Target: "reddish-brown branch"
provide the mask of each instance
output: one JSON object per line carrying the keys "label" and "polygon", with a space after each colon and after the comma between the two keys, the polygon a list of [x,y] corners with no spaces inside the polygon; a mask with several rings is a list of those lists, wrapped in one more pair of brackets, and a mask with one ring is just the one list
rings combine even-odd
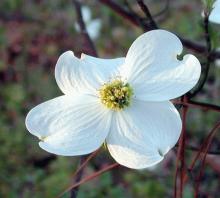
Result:
{"label": "reddish-brown branch", "polygon": [[80,30],[85,39],[87,46],[88,44],[89,50],[89,54],[93,56],[97,57],[97,53],[94,45],[87,31],[86,26],[84,22],[81,10],[81,5],[78,0],[73,0],[73,4],[75,8],[77,19],[78,24],[80,28]]}
{"label": "reddish-brown branch", "polygon": [[[211,141],[214,136],[218,128],[219,130],[220,126],[220,121],[217,122],[217,123],[209,133],[208,135],[205,139],[205,140],[202,144],[199,150],[193,159],[188,169],[188,171],[192,171],[197,161],[201,156],[202,155],[203,155],[207,154],[210,146],[210,140],[211,138]],[[186,173],[185,173],[183,181],[185,182],[183,183],[186,183],[188,179],[188,177]]]}
{"label": "reddish-brown branch", "polygon": [[[182,120],[182,132],[183,134],[182,141],[181,158],[180,176],[180,197],[182,198],[184,183],[183,185],[183,181],[185,170],[185,148],[186,132],[186,119],[188,108],[189,107],[183,107]],[[183,102],[187,102],[187,96],[183,96]]]}
{"label": "reddish-brown branch", "polygon": [[[136,13],[136,16],[133,12],[132,14],[125,9],[117,3],[115,2],[117,1],[109,0],[99,0],[101,3],[110,8],[119,15],[131,22],[133,24],[137,26],[140,26],[140,18]],[[207,49],[205,45],[198,43],[182,37],[183,36],[177,35],[180,39],[185,47],[194,51],[198,53],[206,53]],[[220,58],[220,52],[218,51],[212,51],[210,54],[211,59],[213,59]],[[142,25],[142,30],[143,28],[145,32],[146,31],[152,30],[152,26],[150,24],[146,23],[145,22],[144,27]]]}
{"label": "reddish-brown branch", "polygon": [[206,54],[205,52],[206,58],[206,62],[203,66],[203,69],[202,74],[199,81],[197,86],[196,89],[192,90],[187,94],[189,98],[192,98],[198,94],[202,89],[207,80],[209,72],[211,61],[211,53],[212,47],[211,42],[211,38],[209,24],[209,13],[205,8],[204,13],[204,35],[206,42]]}
{"label": "reddish-brown branch", "polygon": [[[78,171],[77,171],[76,175],[73,180],[73,183],[75,183],[81,180],[82,177],[84,172],[84,168],[82,168]],[[70,191],[70,198],[76,198],[79,190],[79,187],[76,188]],[[79,162],[79,167],[81,167],[81,166],[84,162],[86,160],[86,156],[81,156]]]}
{"label": "reddish-brown branch", "polygon": [[[174,193],[174,197],[176,198],[177,196],[177,195],[182,198],[184,182],[183,181],[185,173],[185,147],[186,129],[186,118],[188,107],[186,106],[183,107],[182,120],[182,129],[181,136],[179,141],[179,145],[177,153],[176,167],[175,178]],[[178,189],[177,186],[178,174],[180,171],[180,186],[179,191],[176,189]],[[183,103],[187,103],[187,97],[183,95],[182,100]],[[180,163],[180,170],[179,167],[179,161]]]}
{"label": "reddish-brown branch", "polygon": [[[187,150],[196,152],[200,150],[200,148],[195,146],[187,145],[185,147],[186,151]],[[214,150],[210,150],[206,153],[208,154],[215,155],[220,155],[220,151]],[[177,147],[178,147],[178,145],[174,146]],[[204,151],[201,152],[204,153]]]}
{"label": "reddish-brown branch", "polygon": [[85,160],[78,168],[71,177],[74,178],[81,170],[85,168],[85,167],[92,158],[96,156],[99,151],[100,150],[96,150],[96,151],[89,155]]}
{"label": "reddish-brown branch", "polygon": [[149,25],[150,28],[154,29],[158,29],[158,27],[156,23],[151,15],[151,14],[148,8],[144,2],[142,1],[144,0],[137,0],[137,2],[142,10],[145,14],[147,19],[148,19],[150,24]]}
{"label": "reddish-brown branch", "polygon": [[155,18],[160,17],[160,16],[165,14],[169,11],[170,1],[171,0],[166,0],[165,5],[165,6],[161,11],[154,15],[152,16]]}
{"label": "reddish-brown branch", "polygon": [[[209,134],[205,139],[205,140],[201,146],[199,151],[198,152],[195,156],[191,163],[191,165],[189,167],[190,172],[194,167],[197,161],[203,152],[205,147],[207,146],[209,140],[212,135],[212,130],[210,134],[209,132]],[[215,128],[214,129],[215,131]]]}
{"label": "reddish-brown branch", "polygon": [[58,198],[63,196],[64,194],[72,189],[77,187],[95,178],[99,176],[103,173],[119,166],[119,164],[118,163],[114,163],[114,164],[109,165],[98,171],[84,178],[80,181],[74,184],[69,187],[63,192],[59,195],[56,197]]}
{"label": "reddish-brown branch", "polygon": [[195,108],[200,108],[204,110],[210,110],[218,112],[220,112],[220,106],[215,105],[201,102],[194,101],[190,100],[188,102],[184,102],[175,100],[172,102],[175,104],[179,104],[181,105],[190,107]]}
{"label": "reddish-brown branch", "polygon": [[[84,170],[85,167],[92,158],[95,157],[99,150],[98,150],[94,152],[87,157],[87,158],[82,156],[80,159],[80,165],[76,172],[72,175],[72,178],[75,178],[74,183],[79,182],[81,180]],[[79,188],[74,188],[76,189],[71,190],[71,194],[70,196],[71,198],[75,198],[77,197],[78,189]]]}
{"label": "reddish-brown branch", "polygon": [[120,6],[115,2],[111,0],[99,0],[101,3],[107,6],[117,13],[118,14],[129,21],[133,24],[137,26],[139,25],[139,22],[137,18],[135,17],[138,17],[134,14],[129,12],[122,7]]}
{"label": "reddish-brown branch", "polygon": [[202,159],[201,166],[198,176],[196,179],[195,197],[198,197],[199,189],[201,178],[202,177],[205,165],[205,162],[208,151],[211,145],[213,139],[216,133],[220,127],[220,120],[214,127],[211,131],[209,135],[209,138],[207,138],[206,148],[205,146],[204,150],[204,154]]}

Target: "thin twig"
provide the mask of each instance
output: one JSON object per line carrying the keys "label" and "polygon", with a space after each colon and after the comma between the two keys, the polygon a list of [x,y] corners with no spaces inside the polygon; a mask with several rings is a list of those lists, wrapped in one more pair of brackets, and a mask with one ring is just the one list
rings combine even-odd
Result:
{"label": "thin twig", "polygon": [[146,17],[149,21],[150,22],[149,25],[152,29],[158,29],[158,27],[151,14],[147,6],[143,1],[144,0],[137,0],[137,2],[144,13],[145,13]]}
{"label": "thin twig", "polygon": [[169,12],[170,6],[169,8],[170,4],[170,0],[166,0],[165,5],[163,9],[157,13],[152,15],[156,22],[158,23],[162,23],[168,19],[169,19]]}
{"label": "thin twig", "polygon": [[[87,157],[88,156],[82,156],[80,159],[79,167],[78,168],[75,173],[70,177],[75,178],[74,183],[76,183],[80,181],[83,175],[84,169],[85,167],[92,158],[95,157],[99,150],[97,150],[91,154]],[[71,191],[71,196],[69,197],[73,198],[76,198],[77,197],[78,189],[78,188],[76,188]]]}
{"label": "thin twig", "polygon": [[[185,173],[185,146],[186,128],[186,116],[188,108],[189,107],[185,106],[183,107],[182,124],[182,130],[180,138],[179,143],[177,154],[176,165],[175,173],[174,188],[174,198],[178,197],[177,196],[177,194],[182,198],[183,190],[183,184],[184,186],[183,180]],[[180,188],[177,188],[177,184],[178,174],[180,170],[180,173]],[[186,96],[183,96],[182,98],[182,102],[187,102],[187,100]],[[180,169],[179,168],[179,161],[180,163]],[[176,190],[179,189],[179,191]]]}
{"label": "thin twig", "polygon": [[[219,129],[220,127],[220,121],[217,122],[217,123],[212,129],[209,133],[207,137],[205,139],[197,153],[194,157],[188,169],[188,171],[192,172],[193,168],[194,168],[196,163],[202,154],[204,153],[208,154],[209,144],[210,138],[212,138],[213,134],[215,134],[217,129]],[[187,179],[187,175],[185,173],[184,179],[184,183],[186,183],[188,178]]]}
{"label": "thin twig", "polygon": [[[200,151],[200,148],[195,146],[190,145],[186,145],[185,148],[186,150],[191,151],[195,151],[193,152]],[[208,153],[206,154],[215,155],[220,155],[220,151],[214,150],[210,150],[206,152]],[[177,145],[174,147],[178,148],[178,145]],[[201,153],[204,153],[204,151],[201,151]]]}
{"label": "thin twig", "polygon": [[85,39],[86,43],[87,45],[88,43],[89,50],[89,54],[93,56],[97,57],[97,53],[94,45],[87,31],[86,26],[84,22],[81,10],[81,5],[78,0],[73,0],[73,5],[74,5],[77,17],[77,21],[80,28],[80,30]]}
{"label": "thin twig", "polygon": [[165,6],[161,11],[156,14],[153,15],[153,18],[155,18],[159,17],[164,14],[168,12],[169,11],[170,1],[171,0],[166,0]]}
{"label": "thin twig", "polygon": [[216,133],[220,127],[220,120],[214,127],[211,131],[206,146],[204,150],[205,151],[202,159],[201,166],[198,176],[196,179],[196,183],[195,194],[194,193],[195,197],[198,197],[199,189],[201,178],[202,177],[205,165],[205,162],[208,151],[211,145],[213,139]]}
{"label": "thin twig", "polygon": [[143,28],[145,30],[143,31],[148,31],[148,29],[145,29],[145,22],[146,24],[148,20],[144,19],[146,18],[139,17],[136,13],[132,8],[129,3],[128,0],[124,0],[124,4],[128,11],[127,15],[128,14],[129,14],[133,17],[134,17],[137,22],[138,22],[139,26]]}
{"label": "thin twig", "polygon": [[[79,171],[77,171],[76,176],[74,180],[74,183],[76,183],[80,181],[83,175],[84,169],[82,168],[81,167]],[[79,189],[78,187],[75,188],[70,191],[70,198],[76,198],[78,193]],[[80,168],[86,159],[86,156],[81,156],[80,159],[79,164],[79,166]]]}
{"label": "thin twig", "polygon": [[[183,134],[182,141],[181,158],[180,176],[180,198],[182,198],[183,194],[183,189],[184,185],[183,180],[185,171],[184,166],[185,168],[185,148],[186,132],[186,119],[188,108],[189,107],[183,107],[182,120],[182,130]],[[187,102],[187,96],[183,96],[183,102]]]}
{"label": "thin twig", "polygon": [[95,157],[99,151],[99,149],[89,155],[83,162],[84,163],[81,163],[77,170],[76,170],[72,176],[73,179],[83,168],[84,170],[84,168],[88,163],[91,159]]}
{"label": "thin twig", "polygon": [[[131,22],[133,24],[140,27],[140,23],[139,20],[137,20],[138,15],[134,15],[134,13],[132,13],[132,14],[125,9],[117,3],[115,2],[117,1],[109,0],[100,0],[98,1],[111,9],[119,15]],[[180,39],[185,47],[194,51],[198,53],[204,54],[207,50],[206,46],[203,45],[197,42],[192,41],[181,36],[176,34]],[[219,58],[220,58],[220,51],[214,50],[210,53],[210,58],[213,60]],[[144,28],[142,25],[141,28],[145,31],[153,30],[152,29],[149,24],[148,24],[146,22]]]}
{"label": "thin twig", "polygon": [[199,82],[197,87],[193,90],[187,94],[189,98],[192,98],[198,94],[202,89],[203,88],[208,77],[210,65],[211,63],[211,48],[212,48],[211,44],[211,40],[209,28],[209,13],[208,9],[205,9],[204,14],[204,29],[205,33],[206,47],[206,64],[204,66],[202,74],[201,79]]}
{"label": "thin twig", "polygon": [[58,198],[62,197],[64,194],[72,189],[73,189],[81,185],[82,184],[83,184],[97,177],[103,173],[119,166],[119,164],[118,163],[114,163],[114,164],[109,165],[98,171],[84,178],[78,182],[74,184],[69,187],[63,192],[59,195],[56,197]]}
{"label": "thin twig", "polygon": [[189,100],[188,102],[176,101],[176,100],[172,102],[175,104],[191,107],[196,108],[200,108],[204,110],[208,110],[206,111],[210,110],[218,112],[220,112],[220,106],[206,103],[195,101]]}

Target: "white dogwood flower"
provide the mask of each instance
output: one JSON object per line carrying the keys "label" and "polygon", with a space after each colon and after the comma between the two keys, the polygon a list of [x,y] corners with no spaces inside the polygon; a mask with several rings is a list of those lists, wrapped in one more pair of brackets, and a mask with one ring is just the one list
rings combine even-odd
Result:
{"label": "white dogwood flower", "polygon": [[131,46],[125,58],[107,59],[100,59],[83,54],[79,60],[71,51],[64,52],[58,60],[55,70],[55,77],[58,85],[64,95],[45,102],[32,109],[28,114],[26,120],[27,129],[41,140],[39,144],[41,148],[47,151],[58,155],[71,156],[81,155],[90,153],[96,150],[105,142],[110,153],[115,160],[120,164],[130,168],[140,169],[152,166],[160,162],[164,156],[177,142],[181,132],[181,119],[179,114],[174,106],[169,100],[180,96],[189,91],[197,82],[200,76],[201,68],[199,61],[194,55],[185,55],[181,61],[177,59],[177,55],[182,54],[182,45],[179,39],[173,34],[164,30],[155,30],[145,33],[137,38]]}
{"label": "white dogwood flower", "polygon": [[220,24],[220,0],[216,0],[213,5],[213,8],[211,12],[209,17],[209,21],[211,21],[211,22]]}

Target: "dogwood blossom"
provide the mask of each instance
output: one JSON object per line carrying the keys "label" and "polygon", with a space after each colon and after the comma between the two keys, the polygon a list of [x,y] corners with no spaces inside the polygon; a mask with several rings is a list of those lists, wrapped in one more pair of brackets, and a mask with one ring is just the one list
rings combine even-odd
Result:
{"label": "dogwood blossom", "polygon": [[213,5],[213,8],[211,12],[209,17],[209,21],[211,21],[211,22],[220,24],[220,0],[216,0]]}
{"label": "dogwood blossom", "polygon": [[113,59],[102,59],[82,54],[80,59],[74,56],[74,53],[70,51],[63,53],[58,60],[55,70],[55,77],[58,85],[64,95],[58,97],[38,105],[29,112],[26,118],[26,126],[29,131],[40,139],[39,146],[46,151],[59,155],[70,156],[76,156],[90,153],[96,150],[105,142],[112,157],[120,164],[133,169],[140,169],[152,166],[158,163],[163,159],[165,155],[177,142],[181,132],[181,119],[179,114],[174,106],[169,100],[180,96],[189,91],[197,82],[200,76],[201,68],[199,61],[195,56],[188,54],[183,57],[183,60],[178,60],[177,55],[181,54],[183,49],[181,42],[174,34],[164,30],[154,30],[143,34],[134,41],[125,57]]}

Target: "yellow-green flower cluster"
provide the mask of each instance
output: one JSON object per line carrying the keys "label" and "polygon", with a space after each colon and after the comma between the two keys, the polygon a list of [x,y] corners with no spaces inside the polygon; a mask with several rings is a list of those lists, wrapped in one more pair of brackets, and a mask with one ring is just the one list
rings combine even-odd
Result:
{"label": "yellow-green flower cluster", "polygon": [[99,91],[101,102],[108,108],[114,110],[120,110],[124,108],[129,106],[131,102],[131,96],[133,95],[133,91],[131,87],[128,83],[124,83],[124,82],[118,79],[115,80],[109,83],[104,84]]}

